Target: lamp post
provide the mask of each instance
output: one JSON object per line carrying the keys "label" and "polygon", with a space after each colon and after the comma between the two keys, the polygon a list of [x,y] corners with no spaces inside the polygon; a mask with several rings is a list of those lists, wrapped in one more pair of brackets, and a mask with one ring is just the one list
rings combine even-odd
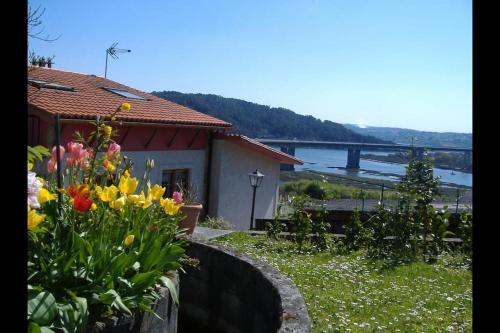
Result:
{"label": "lamp post", "polygon": [[256,188],[260,186],[262,182],[264,175],[261,173],[256,169],[253,173],[248,174],[250,181],[251,186],[253,187],[253,191],[252,208],[251,213],[250,230],[254,229],[253,228],[254,210],[255,202]]}
{"label": "lamp post", "polygon": [[106,50],[106,55],[105,74],[105,78],[107,78],[107,71],[108,55],[111,55],[112,58],[117,59],[118,59],[117,53],[123,53],[130,52],[132,51],[128,49],[124,49],[116,48],[116,47],[118,43],[116,42],[113,44],[107,49]]}

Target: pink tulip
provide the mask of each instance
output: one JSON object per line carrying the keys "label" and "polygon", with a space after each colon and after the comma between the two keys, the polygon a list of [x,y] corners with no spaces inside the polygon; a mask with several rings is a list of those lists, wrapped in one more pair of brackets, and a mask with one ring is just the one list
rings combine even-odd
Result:
{"label": "pink tulip", "polygon": [[49,173],[54,173],[57,169],[57,164],[56,160],[51,158],[51,160],[50,158],[47,165],[47,169]]}
{"label": "pink tulip", "polygon": [[173,193],[172,197],[176,204],[181,204],[183,200],[182,195],[182,193],[177,191],[173,192]]}
{"label": "pink tulip", "polygon": [[108,147],[107,154],[106,152],[108,159],[112,160],[120,153],[121,149],[120,145],[117,144],[117,143],[113,143]]}
{"label": "pink tulip", "polygon": [[[55,162],[57,159],[57,155],[56,157],[57,149],[55,145],[52,150],[52,158]],[[62,160],[64,156],[65,150],[63,146],[58,146],[60,147],[60,151],[59,156],[60,154],[60,159]]]}
{"label": "pink tulip", "polygon": [[79,159],[81,154],[82,154],[83,148],[83,144],[70,141],[67,145],[67,150],[70,155],[74,158],[78,160]]}

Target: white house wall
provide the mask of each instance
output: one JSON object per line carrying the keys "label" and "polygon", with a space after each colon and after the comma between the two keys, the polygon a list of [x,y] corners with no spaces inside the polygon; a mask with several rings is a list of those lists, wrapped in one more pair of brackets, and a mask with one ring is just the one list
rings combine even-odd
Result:
{"label": "white house wall", "polygon": [[150,175],[151,184],[161,184],[162,178],[162,170],[169,169],[189,169],[189,183],[193,185],[197,191],[198,198],[203,204],[205,191],[204,182],[205,162],[206,154],[205,150],[171,150],[167,151],[122,151],[122,155],[126,156],[134,162],[133,171],[133,176],[141,179],[144,172],[146,163],[148,158],[154,160],[154,167]]}
{"label": "white house wall", "polygon": [[250,221],[253,189],[250,185],[248,174],[258,169],[265,176],[260,187],[257,187],[254,218],[272,218],[276,210],[276,202],[278,195],[280,168],[280,163],[276,160],[224,140],[214,140],[210,192],[210,200],[208,214],[212,216],[218,216],[231,223],[237,230],[248,230],[250,226]]}

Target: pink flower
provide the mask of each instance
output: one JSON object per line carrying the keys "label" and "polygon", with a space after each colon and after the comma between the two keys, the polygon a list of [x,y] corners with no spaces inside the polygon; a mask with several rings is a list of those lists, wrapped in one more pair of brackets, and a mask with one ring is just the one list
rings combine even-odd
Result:
{"label": "pink flower", "polygon": [[182,193],[177,191],[173,192],[173,193],[172,197],[176,204],[182,204],[183,199],[182,197]]}
{"label": "pink flower", "polygon": [[83,144],[71,141],[67,144],[67,148],[68,154],[70,154],[72,158],[73,158],[76,160],[80,159],[81,154],[82,156],[83,150]]}
{"label": "pink flower", "polygon": [[57,162],[56,160],[51,158],[48,162],[47,167],[48,172],[51,173],[55,172],[57,169]]}
{"label": "pink flower", "polygon": [[[52,159],[55,161],[57,161],[57,155],[56,157],[57,149],[55,145],[52,150]],[[60,148],[60,159],[62,160],[64,156],[65,150],[63,146],[59,146]]]}
{"label": "pink flower", "polygon": [[80,166],[84,168],[89,168],[89,160],[93,155],[93,150],[90,148],[84,149],[83,144],[74,142],[69,142],[67,145],[67,151],[70,156],[66,160],[68,167]]}
{"label": "pink flower", "polygon": [[118,153],[119,154],[121,150],[120,144],[119,146],[117,143],[113,143],[108,147],[107,154],[106,152],[108,159],[110,159],[111,160],[117,157]]}

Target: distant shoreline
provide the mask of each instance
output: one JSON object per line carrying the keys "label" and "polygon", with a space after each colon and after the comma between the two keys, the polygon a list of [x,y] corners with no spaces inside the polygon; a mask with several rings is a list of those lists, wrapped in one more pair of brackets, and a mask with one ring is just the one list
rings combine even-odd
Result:
{"label": "distant shoreline", "polygon": [[[366,160],[369,161],[384,163],[392,164],[403,165],[408,164],[406,163],[400,162],[388,161],[380,159],[372,158],[373,157],[368,158],[361,156],[360,155],[360,159]],[[445,166],[439,165],[438,166],[434,166],[435,168],[444,169],[442,170],[458,171],[464,173],[472,174],[472,172],[470,171],[464,170],[457,168],[453,168]]]}

